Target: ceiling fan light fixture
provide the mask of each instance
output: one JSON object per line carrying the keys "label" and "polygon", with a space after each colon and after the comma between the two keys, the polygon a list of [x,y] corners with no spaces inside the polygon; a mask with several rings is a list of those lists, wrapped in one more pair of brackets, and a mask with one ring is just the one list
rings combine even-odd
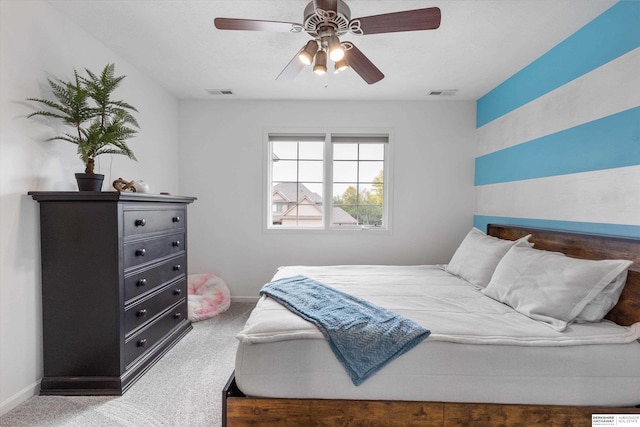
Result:
{"label": "ceiling fan light fixture", "polygon": [[310,40],[305,46],[298,56],[299,60],[305,65],[310,65],[313,61],[315,55],[318,50],[318,43],[314,40]]}
{"label": "ceiling fan light fixture", "polygon": [[339,61],[343,59],[345,54],[344,49],[341,45],[338,38],[336,35],[328,37],[328,46],[329,56],[331,60],[335,62]]}
{"label": "ceiling fan light fixture", "polygon": [[327,72],[327,68],[326,64],[327,56],[325,51],[323,50],[319,50],[321,51],[318,51],[315,58],[315,62],[313,70],[315,74],[324,74]]}
{"label": "ceiling fan light fixture", "polygon": [[334,73],[337,73],[342,71],[348,68],[348,64],[346,60],[344,59],[337,61],[334,64]]}

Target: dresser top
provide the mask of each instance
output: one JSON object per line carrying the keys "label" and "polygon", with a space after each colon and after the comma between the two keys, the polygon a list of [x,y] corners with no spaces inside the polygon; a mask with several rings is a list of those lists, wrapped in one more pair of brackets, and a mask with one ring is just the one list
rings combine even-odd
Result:
{"label": "dresser top", "polygon": [[135,202],[154,202],[177,203],[191,203],[197,199],[196,197],[159,194],[109,191],[103,192],[81,191],[69,191],[65,192],[47,191],[33,191],[27,193],[35,200],[40,202],[55,201],[92,201]]}

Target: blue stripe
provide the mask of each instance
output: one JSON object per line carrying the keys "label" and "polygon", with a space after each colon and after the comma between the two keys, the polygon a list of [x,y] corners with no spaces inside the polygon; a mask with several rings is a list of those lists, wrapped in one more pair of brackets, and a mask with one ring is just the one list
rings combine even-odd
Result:
{"label": "blue stripe", "polygon": [[640,106],[549,135],[475,158],[475,185],[483,185],[598,170],[640,165]]}
{"label": "blue stripe", "polygon": [[488,224],[496,224],[515,225],[571,231],[619,236],[640,238],[640,226],[619,224],[597,223],[537,219],[507,217],[474,215],[474,227],[479,229],[485,231]]}
{"label": "blue stripe", "polygon": [[476,126],[480,127],[497,118],[615,59],[640,46],[640,1],[620,1],[582,28],[478,100],[477,109]]}

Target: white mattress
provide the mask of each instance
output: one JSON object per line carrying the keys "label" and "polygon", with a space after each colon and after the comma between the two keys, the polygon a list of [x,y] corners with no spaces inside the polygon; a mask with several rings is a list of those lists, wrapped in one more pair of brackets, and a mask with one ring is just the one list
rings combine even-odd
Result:
{"label": "white mattress", "polygon": [[[466,282],[448,274],[434,266],[359,266],[301,267],[282,267],[273,279],[302,274],[369,300],[414,320],[433,331],[431,336],[413,349],[392,362],[359,386],[355,387],[316,327],[301,319],[270,299],[261,300],[241,333],[236,362],[236,381],[240,389],[249,396],[274,397],[435,401],[574,405],[607,405],[632,406],[640,404],[640,344],[637,340],[640,325],[628,328],[605,322],[594,325],[572,325],[566,332],[560,333],[539,322],[534,321],[483,295]],[[488,324],[479,324],[480,317],[488,317]],[[446,310],[436,310],[437,303],[446,306]],[[273,331],[283,325],[285,330]]]}

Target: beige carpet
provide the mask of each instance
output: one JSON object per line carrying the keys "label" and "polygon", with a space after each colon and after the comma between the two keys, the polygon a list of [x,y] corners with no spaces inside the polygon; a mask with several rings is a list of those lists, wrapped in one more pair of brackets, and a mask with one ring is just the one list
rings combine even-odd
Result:
{"label": "beige carpet", "polygon": [[211,319],[193,324],[194,329],[188,334],[122,396],[115,397],[103,396],[80,396],[76,397],[56,396],[35,396],[12,411],[0,418],[0,426],[93,427],[130,427],[163,426],[208,427],[221,425],[221,390],[232,372],[237,344],[235,336],[241,329],[254,305],[249,303],[233,303],[228,311]]}

